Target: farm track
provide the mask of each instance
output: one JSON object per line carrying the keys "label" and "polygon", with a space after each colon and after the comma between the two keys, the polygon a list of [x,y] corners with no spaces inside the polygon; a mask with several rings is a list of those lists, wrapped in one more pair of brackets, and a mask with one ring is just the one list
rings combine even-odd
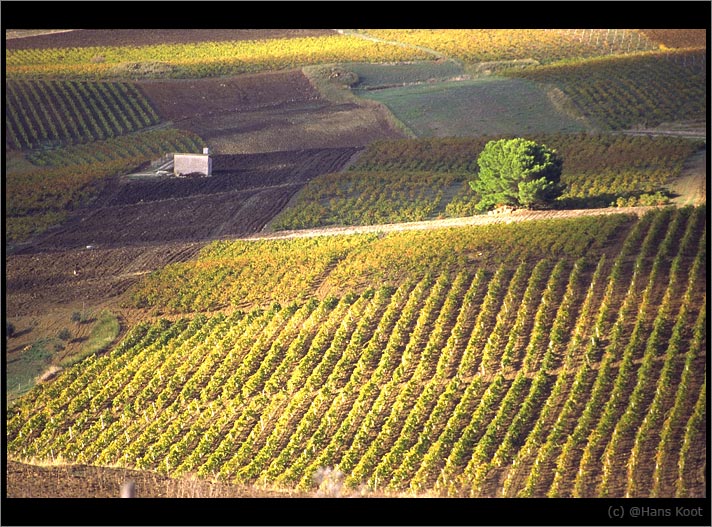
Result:
{"label": "farm track", "polygon": [[296,238],[337,235],[345,235],[365,233],[374,233],[397,232],[413,230],[426,230],[507,223],[505,224],[529,221],[563,219],[587,216],[595,216],[615,214],[634,214],[640,217],[651,210],[659,208],[653,206],[649,207],[631,207],[544,211],[516,211],[510,214],[473,216],[469,217],[428,220],[424,221],[387,224],[355,226],[341,226],[285,231],[247,236],[240,239],[251,240],[262,240]]}
{"label": "farm track", "polygon": [[679,206],[692,205],[699,205],[706,202],[707,182],[707,150],[706,147],[694,155],[687,161],[679,178],[671,183],[670,187],[673,192],[678,195],[673,201]]}
{"label": "farm track", "polygon": [[[505,215],[488,215],[393,224],[340,227],[331,227],[279,232],[255,232],[264,226],[264,220],[257,221],[250,212],[250,206],[236,208],[230,219],[224,221],[200,239],[168,242],[159,240],[146,240],[112,247],[108,244],[97,249],[73,248],[47,250],[37,245],[7,258],[7,286],[8,311],[11,317],[42,313],[44,304],[54,305],[72,303],[79,301],[96,302],[118,298],[143,275],[173,263],[190,260],[206,244],[217,239],[255,241],[373,233],[401,232],[413,230],[430,230],[471,226],[560,219],[616,214],[633,214],[640,216],[658,207],[639,207],[546,211],[518,211]],[[235,222],[244,220],[250,222],[252,233],[231,236],[228,232]],[[297,190],[297,185],[285,185],[276,189],[283,191],[279,203],[286,204]],[[259,192],[247,192],[259,201]],[[272,214],[277,210],[273,201]],[[225,193],[227,199],[235,193]],[[72,275],[75,269],[79,275]]]}

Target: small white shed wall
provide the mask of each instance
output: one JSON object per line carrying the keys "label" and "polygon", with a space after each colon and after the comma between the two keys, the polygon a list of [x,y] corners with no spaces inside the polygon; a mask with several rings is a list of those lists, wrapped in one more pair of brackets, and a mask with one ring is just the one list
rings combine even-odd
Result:
{"label": "small white shed wall", "polygon": [[174,173],[177,177],[183,174],[196,173],[201,173],[207,176],[210,176],[212,172],[212,159],[209,155],[195,154],[174,154]]}

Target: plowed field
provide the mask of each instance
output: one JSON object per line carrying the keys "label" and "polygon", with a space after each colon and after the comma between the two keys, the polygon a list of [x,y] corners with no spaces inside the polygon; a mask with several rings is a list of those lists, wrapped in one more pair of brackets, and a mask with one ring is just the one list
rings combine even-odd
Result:
{"label": "plowed field", "polygon": [[7,257],[6,294],[9,317],[43,313],[48,306],[64,306],[84,302],[92,304],[113,300],[142,275],[172,262],[185,260],[194,254],[204,241],[225,237],[240,237],[258,233],[306,182],[317,175],[340,170],[360,149],[345,148],[224,156],[216,156],[213,176],[209,178],[154,178],[117,180],[99,197],[94,206],[83,210],[72,219],[14,255]]}
{"label": "plowed field", "polygon": [[24,252],[50,251],[82,248],[88,245],[104,248],[138,245],[211,240],[220,237],[239,237],[259,232],[284,206],[298,189],[310,179],[321,174],[338,171],[360,149],[356,148],[342,148],[221,157],[216,158],[214,176],[207,178],[178,179],[174,177],[116,181],[97,201],[99,205],[84,210],[57,229],[48,233]]}
{"label": "plowed field", "polygon": [[214,151],[221,154],[256,153],[304,149],[363,146],[375,140],[402,137],[402,133],[395,130],[388,120],[386,110],[376,105],[336,102],[323,97],[300,70],[287,71],[211,79],[141,81],[139,85],[163,119],[171,121],[175,126],[193,131],[205,139]]}

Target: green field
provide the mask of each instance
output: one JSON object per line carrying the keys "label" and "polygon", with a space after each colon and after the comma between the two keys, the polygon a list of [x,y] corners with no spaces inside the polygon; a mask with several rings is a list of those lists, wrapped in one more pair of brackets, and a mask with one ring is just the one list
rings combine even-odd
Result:
{"label": "green field", "polygon": [[395,116],[419,137],[433,137],[537,133],[574,132],[584,131],[585,127],[578,121],[557,110],[544,91],[531,82],[495,77],[489,77],[474,80],[423,84],[365,92],[363,97],[377,101],[387,106]]}
{"label": "green field", "polygon": [[358,82],[354,87],[357,94],[364,90],[370,90],[397,85],[438,81],[444,81],[463,74],[463,67],[454,61],[420,61],[398,64],[347,63],[342,66],[358,75]]}

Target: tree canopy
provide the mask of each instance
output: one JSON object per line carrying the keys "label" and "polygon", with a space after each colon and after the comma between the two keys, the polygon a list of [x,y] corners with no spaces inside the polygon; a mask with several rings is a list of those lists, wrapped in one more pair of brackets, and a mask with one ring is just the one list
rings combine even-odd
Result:
{"label": "tree canopy", "polygon": [[509,205],[530,208],[545,208],[564,192],[565,185],[560,182],[563,161],[554,150],[530,140],[516,138],[490,141],[486,144],[477,161],[479,169],[476,179],[469,182],[471,187],[481,198],[476,207],[480,211],[488,210],[501,205]]}

